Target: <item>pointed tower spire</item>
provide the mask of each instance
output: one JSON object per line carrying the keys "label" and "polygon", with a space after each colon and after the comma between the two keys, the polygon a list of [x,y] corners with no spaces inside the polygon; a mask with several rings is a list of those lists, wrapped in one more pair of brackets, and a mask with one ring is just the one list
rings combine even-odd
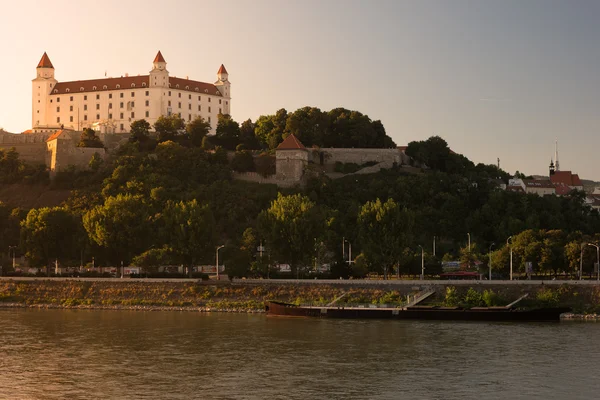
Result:
{"label": "pointed tower spire", "polygon": [[166,63],[166,62],[160,50],[159,50],[153,62],[155,63],[159,62]]}
{"label": "pointed tower spire", "polygon": [[45,51],[37,66],[37,68],[54,68],[46,52]]}
{"label": "pointed tower spire", "polygon": [[554,164],[555,166],[555,171],[560,171],[559,163],[558,150],[558,143],[556,139],[555,144],[555,160]]}

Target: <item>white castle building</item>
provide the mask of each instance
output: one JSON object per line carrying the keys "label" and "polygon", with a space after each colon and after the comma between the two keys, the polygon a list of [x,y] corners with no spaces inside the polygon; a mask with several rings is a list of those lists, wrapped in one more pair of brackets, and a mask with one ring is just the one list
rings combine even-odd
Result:
{"label": "white castle building", "polygon": [[117,78],[107,78],[79,81],[58,82],[55,78],[55,70],[46,52],[42,57],[37,67],[37,76],[32,82],[32,132],[49,132],[64,128],[80,131],[85,128],[91,128],[104,133],[116,133],[129,131],[130,123],[136,120],[144,119],[153,125],[159,117],[177,114],[186,121],[190,121],[199,115],[212,125],[211,135],[215,133],[218,114],[230,114],[231,98],[230,82],[225,68],[222,64],[217,73],[217,81],[213,84],[174,77],[170,77],[165,59],[159,51],[153,62],[153,67],[148,75],[131,76],[127,75]]}

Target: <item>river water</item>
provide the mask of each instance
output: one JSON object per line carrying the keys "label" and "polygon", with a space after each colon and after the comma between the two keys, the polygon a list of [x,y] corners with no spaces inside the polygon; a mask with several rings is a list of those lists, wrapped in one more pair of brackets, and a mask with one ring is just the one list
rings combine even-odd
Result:
{"label": "river water", "polygon": [[538,324],[328,320],[281,318],[252,314],[207,314],[188,312],[148,312],[132,311],[0,309],[0,399],[407,399],[594,399],[600,396],[600,381],[597,370],[600,366],[600,351],[595,344],[600,338],[600,323],[567,322]]}

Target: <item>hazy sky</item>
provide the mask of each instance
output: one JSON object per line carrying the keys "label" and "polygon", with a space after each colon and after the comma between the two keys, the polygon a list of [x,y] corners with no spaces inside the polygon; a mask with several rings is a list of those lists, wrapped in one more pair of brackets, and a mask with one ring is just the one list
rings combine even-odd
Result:
{"label": "hazy sky", "polygon": [[0,0],[0,46],[3,95],[0,99],[0,126],[14,133],[31,128],[31,84],[40,56],[47,50],[59,81],[87,79],[128,74],[148,74],[157,50],[162,50],[171,75],[214,83],[219,65],[225,63],[232,83],[232,116],[239,121],[273,113],[282,107],[290,111],[308,105],[327,110],[339,106],[358,110],[382,121],[389,135],[400,145],[437,134],[447,140],[451,148],[477,162],[494,163],[499,156],[502,168],[512,172],[518,169],[529,174],[545,174],[554,150],[554,141],[558,138],[561,169],[577,172],[584,178],[600,180],[599,161],[600,135],[600,1],[501,0],[491,1],[400,1],[256,0],[182,1],[72,0],[18,1]]}

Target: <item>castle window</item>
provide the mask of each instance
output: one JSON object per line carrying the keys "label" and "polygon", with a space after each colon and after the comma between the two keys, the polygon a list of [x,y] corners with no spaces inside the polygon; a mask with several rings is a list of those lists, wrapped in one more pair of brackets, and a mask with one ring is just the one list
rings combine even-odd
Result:
{"label": "castle window", "polygon": [[175,84],[177,85],[174,87],[179,88],[179,84]]}
{"label": "castle window", "polygon": [[131,92],[131,97],[135,97],[135,92]]}
{"label": "castle window", "polygon": [[181,98],[181,93],[178,93],[178,97]]}
{"label": "castle window", "polygon": [[171,96],[171,91],[168,91],[168,96]]}
{"label": "castle window", "polygon": [[133,89],[135,87],[135,83],[132,83],[131,86]]}
{"label": "castle window", "polygon": [[109,103],[108,106],[109,109],[112,109],[112,103]]}
{"label": "castle window", "polygon": [[87,115],[84,115],[84,121],[87,121]]}
{"label": "castle window", "polygon": [[73,96],[70,96],[70,101],[73,101]]}
{"label": "castle window", "polygon": [[211,102],[211,98],[209,96],[208,101],[209,102]]}
{"label": "castle window", "polygon": [[225,104],[228,105],[228,101],[226,101]]}
{"label": "castle window", "polygon": [[124,124],[120,124],[120,130],[123,131],[124,129]]}
{"label": "castle window", "polygon": [[96,120],[99,120],[100,118],[100,114],[96,114]]}
{"label": "castle window", "polygon": [[208,89],[205,89],[204,92],[207,93],[208,93]]}
{"label": "castle window", "polygon": [[87,95],[84,95],[84,101],[87,100]]}
{"label": "castle window", "polygon": [[120,119],[123,119],[124,118],[124,114],[122,113],[120,113]]}
{"label": "castle window", "polygon": [[188,90],[189,90],[189,86],[186,86],[185,89]]}
{"label": "castle window", "polygon": [[60,107],[57,107],[56,111],[57,113],[60,112]]}
{"label": "castle window", "polygon": [[148,107],[149,106],[149,102],[147,99],[145,102],[145,106]]}
{"label": "castle window", "polygon": [[189,96],[189,100],[193,99],[192,98],[191,93]]}
{"label": "castle window", "polygon": [[98,87],[94,86],[93,85],[92,90],[96,91],[94,90],[97,90],[97,88]]}
{"label": "castle window", "polygon": [[60,123],[60,117],[57,117],[57,123]]}
{"label": "castle window", "polygon": [[211,123],[211,118],[209,115],[208,119],[208,123]]}
{"label": "castle window", "polygon": [[73,107],[71,104],[70,109],[71,113],[73,111]]}
{"label": "castle window", "polygon": [[70,122],[73,122],[73,116],[70,116]]}
{"label": "castle window", "polygon": [[198,101],[201,101],[201,96],[198,96]]}
{"label": "castle window", "polygon": [[188,121],[191,121],[191,114],[188,114]]}
{"label": "castle window", "polygon": [[116,89],[120,89],[120,85],[118,83],[116,86]]}
{"label": "castle window", "polygon": [[222,100],[220,98],[219,100],[219,104],[222,104]]}
{"label": "castle window", "polygon": [[133,101],[130,102],[130,106],[132,109],[135,105]]}
{"label": "castle window", "polygon": [[84,91],[85,89],[82,87],[80,87],[80,91]]}
{"label": "castle window", "polygon": [[219,108],[219,114],[222,114],[222,110],[223,109]]}
{"label": "castle window", "polygon": [[87,109],[87,105],[84,105],[84,111],[88,110]]}
{"label": "castle window", "polygon": [[100,95],[98,93],[96,96],[96,100],[99,100],[100,99]]}
{"label": "castle window", "polygon": [[120,108],[123,108],[124,107],[124,103],[122,102],[120,102]]}
{"label": "castle window", "polygon": [[149,111],[146,111],[145,113],[145,117],[148,118],[149,116]]}
{"label": "castle window", "polygon": [[99,110],[100,109],[100,105],[98,104],[96,104],[96,109]]}
{"label": "castle window", "polygon": [[146,91],[145,94],[147,96],[149,96],[149,91]]}
{"label": "castle window", "polygon": [[108,88],[107,85],[103,85],[103,89],[106,90]]}
{"label": "castle window", "polygon": [[135,117],[135,113],[133,112],[131,112],[131,118],[134,118]]}
{"label": "castle window", "polygon": [[57,97],[56,101],[58,102],[56,103],[60,102],[60,97]]}
{"label": "castle window", "polygon": [[66,90],[67,93],[71,91],[70,90],[68,87]]}
{"label": "castle window", "polygon": [[201,105],[198,105],[198,111],[201,111]]}
{"label": "castle window", "polygon": [[181,108],[181,102],[178,102],[178,108]]}
{"label": "castle window", "polygon": [[110,119],[114,118],[113,117],[112,113],[109,113],[108,118]]}
{"label": "castle window", "polygon": [[188,104],[188,109],[191,110],[192,106],[191,104]]}
{"label": "castle window", "polygon": [[209,114],[211,112],[211,108],[209,105],[208,110]]}
{"label": "castle window", "polygon": [[120,98],[124,98],[124,93],[120,93]]}
{"label": "castle window", "polygon": [[171,107],[171,102],[169,99],[168,104],[168,106]]}
{"label": "castle window", "polygon": [[146,87],[146,83],[144,81],[142,84],[142,87]]}
{"label": "castle window", "polygon": [[199,88],[197,87],[196,86],[195,91],[199,91]]}

